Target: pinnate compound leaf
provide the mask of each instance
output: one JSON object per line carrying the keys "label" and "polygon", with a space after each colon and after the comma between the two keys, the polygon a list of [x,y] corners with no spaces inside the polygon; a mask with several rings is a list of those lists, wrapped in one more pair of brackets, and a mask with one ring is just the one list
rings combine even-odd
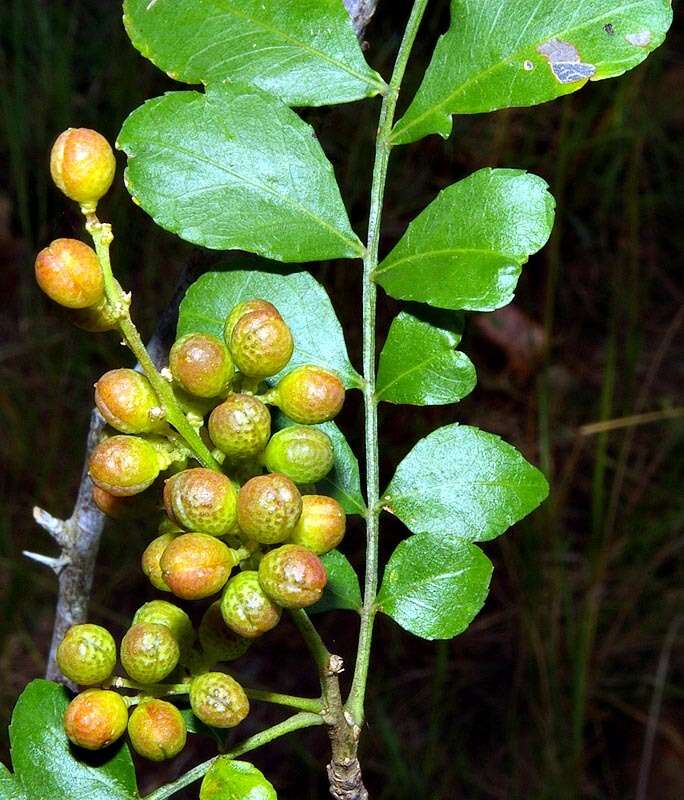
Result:
{"label": "pinnate compound leaf", "polygon": [[[345,436],[338,426],[334,422],[330,421],[313,426],[325,432],[331,439],[333,450],[333,467],[326,477],[321,480],[314,488],[318,491],[335,499],[340,503],[346,514],[364,514],[366,510],[365,502],[361,492],[359,468],[358,461]],[[277,430],[296,424],[279,412],[272,415],[274,429]]]}
{"label": "pinnate compound leaf", "polygon": [[383,498],[383,505],[398,517],[412,531],[418,533],[426,532],[444,538],[455,538],[467,541],[483,541],[496,538],[538,506],[548,494],[548,484],[541,472],[527,462],[515,448],[498,437],[473,427],[454,424],[440,428],[419,441],[399,465]]}
{"label": "pinnate compound leaf", "polygon": [[200,789],[199,800],[277,800],[277,795],[273,786],[258,769],[248,762],[236,761],[226,757],[219,757],[210,768],[204,778]]}
{"label": "pinnate compound leaf", "polygon": [[377,601],[378,608],[408,631],[425,639],[446,639],[454,637],[466,629],[482,607],[487,596],[493,567],[486,555],[476,546],[466,541],[424,533],[418,533],[401,542],[392,554],[386,568]]}
{"label": "pinnate compound leaf", "polygon": [[419,301],[442,308],[472,310],[492,310],[506,305],[513,297],[523,264],[546,243],[552,230],[555,204],[544,179],[520,170],[484,168],[443,190],[433,202],[411,222],[403,237],[375,271],[375,279],[389,295],[398,299]]}
{"label": "pinnate compound leaf", "polygon": [[[342,329],[325,289],[307,272],[284,273],[278,266],[255,258],[239,257],[224,271],[212,271],[201,276],[188,290],[180,306],[177,333],[179,337],[192,332],[210,333],[222,339],[225,320],[234,306],[243,301],[258,298],[268,300],[276,306],[292,331],[295,347],[293,356],[284,373],[301,364],[316,364],[335,371],[348,387],[360,385],[360,377],[350,363]],[[243,265],[252,269],[239,269]]]}
{"label": "pinnate compound leaf", "polygon": [[328,575],[328,582],[320,601],[308,609],[308,613],[313,614],[336,609],[357,611],[361,608],[362,602],[359,580],[354,569],[345,556],[336,549],[325,554],[321,558]]}
{"label": "pinnate compound leaf", "polygon": [[661,44],[672,21],[671,0],[478,0],[451,0],[451,28],[439,40],[421,86],[403,118],[396,124],[391,139],[396,144],[412,142],[435,132],[447,138],[452,128],[451,115],[485,112],[508,107],[535,105],[578,90],[589,80],[598,80],[618,76],[636,66]]}
{"label": "pinnate compound leaf", "polygon": [[239,249],[287,262],[359,257],[364,249],[352,230],[332,169],[311,128],[278,99],[245,84],[229,83],[207,88],[206,94],[191,91],[171,93],[144,103],[126,119],[116,145],[129,156],[125,182],[132,196],[162,227],[191,242],[213,249]]}
{"label": "pinnate compound leaf", "polygon": [[384,82],[366,63],[342,0],[194,0],[190,3],[173,0],[124,0],[124,24],[133,44],[146,57],[176,80],[192,84],[218,84],[228,79],[253,84],[293,106],[316,106],[351,101],[376,94],[384,88]]}
{"label": "pinnate compound leaf", "polygon": [[133,763],[127,745],[119,743],[95,754],[72,748],[64,731],[63,719],[69,700],[65,687],[49,681],[35,679],[24,689],[15,706],[10,727],[11,750],[14,772],[12,788],[8,771],[0,771],[0,791],[4,791],[9,800],[55,800],[62,797],[71,800],[137,800],[138,795]]}
{"label": "pinnate compound leaf", "polygon": [[460,324],[449,324],[445,319],[440,326],[406,312],[401,312],[393,321],[380,356],[376,396],[378,400],[400,404],[437,405],[457,402],[471,392],[476,383],[475,367],[465,354],[454,349],[460,341]]}

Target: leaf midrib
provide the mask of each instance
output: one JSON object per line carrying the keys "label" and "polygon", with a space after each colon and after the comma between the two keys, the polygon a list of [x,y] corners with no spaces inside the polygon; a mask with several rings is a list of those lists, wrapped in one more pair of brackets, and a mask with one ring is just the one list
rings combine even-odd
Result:
{"label": "leaf midrib", "polygon": [[[285,201],[284,204],[298,210],[350,246],[360,256],[361,252],[358,238],[351,239],[329,223],[304,206],[293,201],[289,195],[280,193],[261,183],[247,178],[206,157],[173,143],[162,142],[155,139],[145,138],[145,145],[155,145],[160,148],[174,150],[195,160],[206,164],[254,188],[281,200]],[[134,153],[129,153],[129,159],[134,161],[138,154]],[[201,96],[206,98],[206,94]]]}
{"label": "leaf midrib", "polygon": [[454,357],[453,366],[457,367],[457,351],[448,345],[443,351],[433,354],[402,372],[390,382],[385,384],[381,390],[376,395],[376,399],[380,400],[390,387],[410,374],[424,367],[434,361],[450,355]]}
{"label": "leaf midrib", "polygon": [[[385,266],[381,265],[374,271],[374,277],[391,270],[406,262],[414,261],[436,256],[449,255],[466,255],[471,254],[476,255],[499,256],[503,259],[509,259],[520,266],[520,257],[498,252],[492,249],[459,247],[452,247],[425,251],[417,253],[408,254],[390,262]],[[391,257],[391,255],[382,263],[386,263]]]}
{"label": "leaf midrib", "polygon": [[[232,16],[238,19],[250,22],[261,29],[274,35],[331,64],[367,85],[374,87],[379,91],[384,91],[385,83],[369,77],[373,72],[369,67],[369,76],[365,76],[353,69],[343,62],[338,60],[324,52],[319,50],[289,34],[266,24],[262,21],[246,13],[241,13],[233,6],[223,7],[215,0],[209,0],[218,12],[217,16]],[[197,54],[185,62],[186,69]]]}
{"label": "leaf midrib", "polygon": [[[427,117],[435,113],[463,93],[471,85],[478,82],[485,77],[513,60],[518,59],[528,50],[532,47],[537,48],[550,38],[560,38],[572,33],[577,33],[604,18],[605,13],[590,20],[575,28],[566,29],[519,49],[509,55],[503,60],[473,75],[441,101],[432,106],[403,127],[397,126],[390,137],[390,140],[394,139],[396,134],[405,133]],[[610,13],[617,14],[641,6],[649,0],[638,0],[638,2],[625,5],[615,9]],[[589,79],[584,80],[585,84]]]}

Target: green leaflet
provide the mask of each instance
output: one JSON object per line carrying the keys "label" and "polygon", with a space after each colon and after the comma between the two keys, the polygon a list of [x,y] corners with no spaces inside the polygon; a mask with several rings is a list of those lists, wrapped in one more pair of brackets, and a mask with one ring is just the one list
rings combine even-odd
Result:
{"label": "green leaflet", "polygon": [[438,429],[417,443],[399,465],[383,497],[383,506],[399,518],[412,532],[427,532],[443,538],[453,537],[466,541],[486,541],[498,536],[537,507],[548,495],[548,484],[541,472],[527,462],[516,449],[496,436],[472,427],[453,424]]}
{"label": "green leaflet", "polygon": [[475,367],[464,353],[454,350],[460,340],[461,319],[456,327],[444,319],[439,326],[407,312],[401,312],[393,321],[380,356],[376,394],[378,400],[400,404],[437,405],[457,402],[472,391],[476,383]]}
{"label": "green leaflet", "polygon": [[446,639],[454,637],[466,629],[482,607],[487,595],[493,567],[486,555],[476,546],[463,540],[440,537],[426,533],[420,533],[411,536],[398,545],[387,564],[377,602],[378,608],[411,633],[426,639]]}
{"label": "green leaflet", "polygon": [[323,595],[319,602],[307,609],[308,614],[313,614],[336,609],[359,611],[362,605],[361,591],[358,578],[352,566],[344,555],[337,550],[333,550],[320,557],[328,573],[328,581]]}
{"label": "green leaflet", "polygon": [[347,387],[358,386],[361,378],[350,363],[342,329],[325,289],[307,272],[284,273],[279,266],[241,255],[235,259],[225,271],[212,271],[201,276],[188,290],[180,306],[177,333],[179,337],[192,332],[210,333],[222,339],[225,319],[234,306],[243,301],[258,298],[268,300],[276,306],[291,329],[295,345],[293,356],[284,373],[301,364],[316,364],[337,372]]}
{"label": "green leaflet", "polygon": [[160,225],[188,241],[213,249],[239,249],[287,262],[360,257],[364,248],[352,230],[332,169],[311,128],[283,103],[250,85],[229,83],[207,88],[206,94],[188,91],[171,93],[146,102],[126,119],[116,145],[129,156],[125,182],[132,196]]}
{"label": "green leaflet", "polygon": [[448,137],[452,127],[451,115],[484,112],[507,107],[535,105],[575,91],[589,80],[599,80],[620,75],[639,64],[663,41],[672,19],[671,0],[494,0],[451,0],[451,28],[439,40],[418,92],[403,118],[396,123],[391,139],[394,144],[410,143],[432,133]]}
{"label": "green leaflet", "polygon": [[194,0],[190,3],[161,0],[124,0],[124,24],[133,44],[145,56],[175,79],[189,83],[219,84],[228,79],[253,84],[293,106],[315,106],[346,102],[378,94],[385,86],[381,77],[367,65],[342,0]]}
{"label": "green leaflet", "polygon": [[8,771],[0,770],[0,793],[1,800],[55,800],[62,797],[71,800],[135,800],[139,798],[132,759],[127,745],[120,743],[95,754],[73,750],[64,731],[63,716],[69,701],[66,690],[58,684],[43,680],[34,680],[24,689],[15,706],[10,727],[11,752],[14,770],[14,788],[10,784],[10,777]]}
{"label": "green leaflet", "polygon": [[523,265],[531,255],[541,249],[548,239],[553,225],[555,203],[544,180],[520,170],[485,168],[444,189],[433,202],[410,223],[404,236],[377,268],[374,278],[393,298],[423,302],[441,308],[475,310],[492,310],[505,305],[512,299]]}
{"label": "green leaflet", "polygon": [[273,786],[258,769],[248,762],[236,761],[226,757],[220,757],[212,765],[204,778],[200,789],[199,800],[277,800],[277,795]]}

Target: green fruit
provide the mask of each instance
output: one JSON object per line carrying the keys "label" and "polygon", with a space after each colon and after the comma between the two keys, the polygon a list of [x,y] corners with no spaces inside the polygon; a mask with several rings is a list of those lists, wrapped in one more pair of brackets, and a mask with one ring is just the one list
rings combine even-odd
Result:
{"label": "green fruit", "polygon": [[104,374],[95,385],[95,404],[107,423],[122,433],[135,434],[161,432],[164,428],[163,412],[159,405],[159,401],[148,379],[140,373],[131,369],[115,369]]}
{"label": "green fruit", "polygon": [[275,402],[285,415],[295,422],[308,425],[321,423],[334,418],[341,410],[345,397],[344,385],[338,376],[330,371],[314,365],[296,367],[279,381],[275,391]]}
{"label": "green fruit", "polygon": [[262,635],[276,626],[280,620],[281,608],[272,601],[264,591],[260,584],[257,571],[248,570],[240,573],[230,580],[227,585],[220,603],[221,613],[226,624],[232,631],[245,638],[252,639]]}
{"label": "green fruit", "polygon": [[164,489],[164,502],[167,513],[171,519],[190,531],[201,532],[217,536],[224,535],[232,531],[237,521],[237,491],[232,482],[226,475],[209,469],[197,467],[179,472],[166,481]]}
{"label": "green fruit", "polygon": [[110,633],[103,627],[91,624],[82,624],[70,627],[57,649],[56,657],[59,668],[65,677],[77,684],[87,686],[92,686],[105,682],[112,674],[116,664],[116,644]]}
{"label": "green fruit", "polygon": [[128,496],[140,493],[150,486],[158,476],[160,469],[160,461],[158,453],[154,446],[146,440],[133,436],[115,435],[99,443],[91,454],[89,462],[89,476],[97,486],[116,496]]}
{"label": "green fruit", "polygon": [[169,366],[174,379],[190,394],[203,398],[210,398],[218,396],[226,391],[234,375],[234,366],[230,353],[223,342],[213,335],[201,333],[191,333],[180,338],[173,344],[169,356]]}
{"label": "green fruit", "polygon": [[233,394],[211,412],[208,423],[208,431],[213,444],[229,458],[239,460],[253,458],[262,452],[269,440],[271,428],[271,419],[269,410],[259,399],[251,395]]}
{"label": "green fruit", "polygon": [[63,306],[72,309],[83,309],[95,306],[104,299],[104,282],[102,270],[99,260],[94,250],[79,240],[62,238],[54,241],[47,247],[40,251],[35,261],[35,275],[40,288],[54,301]]}
{"label": "green fruit", "polygon": [[216,601],[206,611],[201,621],[198,632],[201,646],[204,653],[216,662],[223,661],[233,661],[245,654],[251,644],[249,640],[237,635],[234,631],[227,627],[221,613],[220,602]]}
{"label": "green fruit", "polygon": [[160,560],[163,580],[175,595],[188,600],[202,599],[218,592],[225,584],[236,562],[234,554],[223,542],[213,536],[202,533],[188,533],[175,538],[166,548]]}
{"label": "green fruit", "polygon": [[126,633],[121,643],[121,664],[128,674],[133,680],[146,685],[158,683],[168,676],[175,668],[178,663],[180,653],[178,644],[171,630],[165,625],[154,623],[145,622],[134,624]]}
{"label": "green fruit", "polygon": [[319,555],[327,552],[337,547],[344,537],[346,525],[346,515],[340,503],[333,498],[321,495],[304,495],[302,499],[302,514],[290,538],[291,543],[301,545]]}
{"label": "green fruit", "polygon": [[75,697],[67,707],[64,718],[65,732],[72,743],[89,750],[98,750],[108,746],[120,738],[125,731],[128,721],[128,713],[126,704],[122,697],[115,692],[97,689],[89,689]]}
{"label": "green fruit", "polygon": [[251,312],[258,311],[277,318],[281,316],[276,307],[266,300],[258,299],[245,301],[240,303],[233,308],[227,318],[224,327],[224,339],[227,346],[230,346],[232,334],[236,324],[242,317]]}
{"label": "green fruit", "polygon": [[326,433],[317,428],[298,426],[291,426],[278,431],[269,442],[264,453],[264,463],[270,471],[282,473],[297,484],[307,484],[316,483],[327,475],[333,467],[334,457],[332,441]]}
{"label": "green fruit", "polygon": [[258,573],[260,584],[268,596],[279,605],[288,608],[305,608],[319,601],[328,580],[326,570],[318,556],[305,547],[293,544],[287,544],[267,553],[260,562]]}
{"label": "green fruit", "polygon": [[58,137],[53,146],[50,159],[50,169],[53,180],[59,189],[68,197],[86,206],[88,210],[94,210],[98,200],[109,190],[115,174],[116,164],[112,148],[104,137],[96,131],[85,128],[69,128]]}
{"label": "green fruit", "polygon": [[292,533],[301,513],[302,504],[301,495],[293,482],[283,475],[272,473],[268,475],[256,476],[243,485],[238,496],[238,524],[245,537],[263,544],[271,544],[285,541]]}
{"label": "green fruit", "polygon": [[158,762],[172,758],[182,751],[185,746],[187,738],[187,731],[185,723],[180,711],[171,703],[158,699],[151,699],[143,702],[134,709],[128,723],[128,732],[131,744],[136,752],[141,756],[151,761]]}
{"label": "green fruit", "polygon": [[208,672],[193,679],[190,691],[190,702],[193,713],[206,725],[217,728],[232,728],[239,724],[249,714],[249,701],[243,689],[238,682],[228,675],[220,672]]}
{"label": "green fruit", "polygon": [[170,592],[171,590],[163,579],[160,561],[162,556],[168,545],[178,537],[178,533],[168,532],[156,537],[147,547],[143,553],[142,558],[142,571],[147,576],[154,587],[162,591]]}
{"label": "green fruit", "polygon": [[188,654],[194,642],[195,634],[191,621],[187,613],[177,606],[164,600],[153,600],[140,607],[136,612],[133,618],[133,624],[144,623],[154,623],[164,625],[169,628],[179,646],[181,660]]}
{"label": "green fruit", "polygon": [[289,328],[282,318],[265,311],[251,311],[241,317],[235,325],[230,340],[230,349],[237,367],[243,375],[252,378],[264,378],[277,374],[286,366],[292,355],[294,347],[292,336]]}

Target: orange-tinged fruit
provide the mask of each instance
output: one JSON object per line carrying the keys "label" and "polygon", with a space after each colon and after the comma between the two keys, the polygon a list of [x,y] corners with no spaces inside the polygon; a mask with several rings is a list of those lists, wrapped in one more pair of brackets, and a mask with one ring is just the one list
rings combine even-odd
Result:
{"label": "orange-tinged fruit", "polygon": [[281,618],[281,608],[270,599],[261,586],[257,571],[253,570],[245,570],[232,578],[227,585],[220,602],[220,610],[226,625],[239,635],[245,638],[252,639],[262,635],[276,626]]}
{"label": "orange-tinged fruit", "polygon": [[295,368],[280,380],[276,389],[276,403],[286,416],[295,422],[307,425],[317,424],[333,419],[341,410],[345,397],[345,386],[336,374],[319,366],[307,365]]}
{"label": "orange-tinged fruit", "polygon": [[125,731],[128,723],[128,713],[126,704],[120,695],[112,691],[96,689],[89,689],[75,697],[66,709],[64,720],[66,734],[73,744],[89,750],[98,750],[108,746],[119,739]]}
{"label": "orange-tinged fruit", "polygon": [[266,311],[251,311],[240,318],[233,329],[229,345],[235,364],[242,374],[251,378],[263,378],[275,375],[283,369],[290,360],[294,347],[291,331],[282,318]]}
{"label": "orange-tinged fruit", "polygon": [[99,443],[91,454],[89,462],[89,476],[97,486],[116,496],[128,496],[140,493],[150,486],[158,476],[160,469],[159,458],[156,450],[150,442],[135,436],[123,435],[115,435]]}
{"label": "orange-tinged fruit", "polygon": [[103,627],[92,624],[81,624],[70,627],[57,649],[56,658],[58,666],[65,677],[79,685],[92,686],[103,683],[112,675],[116,664],[116,644],[110,633]]}
{"label": "orange-tinged fruit", "polygon": [[338,501],[331,497],[320,495],[303,495],[302,500],[302,513],[296,526],[290,538],[291,543],[301,545],[320,555],[337,547],[344,537],[346,526],[346,514]]}
{"label": "orange-tinged fruit", "polygon": [[138,434],[160,432],[165,427],[158,398],[146,376],[132,369],[121,368],[108,371],[95,383],[95,402],[98,409],[108,424],[124,434]]}
{"label": "orange-tinged fruit", "polygon": [[102,270],[96,252],[90,247],[77,239],[61,238],[54,241],[50,245],[39,252],[35,261],[35,275],[40,288],[54,301],[65,307],[72,309],[85,309],[96,305],[101,302],[104,296],[104,282]]}
{"label": "orange-tinged fruit", "polygon": [[237,519],[237,490],[230,479],[225,475],[214,470],[199,467],[181,471],[166,481],[164,489],[164,504],[169,517],[187,530],[206,533],[217,536],[225,535],[234,529]]}
{"label": "orange-tinged fruit", "polygon": [[173,705],[166,701],[158,699],[152,699],[143,702],[134,709],[128,722],[128,734],[134,750],[141,756],[151,761],[158,762],[172,758],[182,751],[185,746],[187,738],[187,731],[185,723],[180,711]]}
{"label": "orange-tinged fruit", "polygon": [[109,190],[115,174],[116,162],[111,146],[103,136],[94,130],[83,128],[69,128],[58,137],[53,146],[50,158],[50,168],[52,177],[56,185],[67,197],[84,205],[93,207],[102,196]]}
{"label": "orange-tinged fruit", "polygon": [[149,685],[160,682],[170,674],[178,664],[180,653],[178,644],[171,630],[165,625],[148,622],[142,622],[133,625],[124,636],[121,643],[121,664],[131,678],[140,683]]}
{"label": "orange-tinged fruit", "polygon": [[309,484],[318,482],[330,472],[334,463],[334,454],[332,441],[325,431],[313,427],[294,425],[283,429],[274,434],[267,446],[263,458],[266,467],[272,472],[280,472],[298,484]]}
{"label": "orange-tinged fruit", "polygon": [[234,375],[234,365],[229,351],[223,342],[211,334],[191,333],[180,338],[173,344],[169,356],[169,366],[174,379],[190,394],[203,398],[212,398],[226,391]]}
{"label": "orange-tinged fruit", "polygon": [[144,551],[142,556],[141,563],[143,573],[147,576],[154,587],[162,591],[170,592],[171,590],[165,582],[162,576],[162,571],[160,561],[162,556],[168,545],[181,534],[174,532],[167,532],[155,538],[147,547]]}
{"label": "orange-tinged fruit", "polygon": [[205,724],[217,728],[232,728],[239,724],[249,714],[249,701],[241,685],[227,674],[219,672],[208,672],[193,679],[190,690],[190,702],[193,713]]}
{"label": "orange-tinged fruit", "polygon": [[233,308],[226,319],[224,326],[224,339],[227,346],[230,346],[232,334],[236,324],[242,317],[251,312],[256,311],[278,318],[282,317],[276,307],[268,301],[261,299],[252,299],[240,303]]}
{"label": "orange-tinged fruit", "polygon": [[234,554],[223,542],[213,536],[202,533],[188,533],[177,537],[167,546],[161,558],[162,578],[176,596],[189,600],[202,599],[218,592],[225,584],[235,563]]}
{"label": "orange-tinged fruit", "polygon": [[280,474],[273,473],[266,475],[256,476],[242,486],[238,496],[238,524],[245,537],[263,544],[271,544],[285,541],[292,533],[301,513],[302,503],[301,496],[297,488],[290,479]]}
{"label": "orange-tinged fruit", "polygon": [[297,544],[287,544],[267,553],[260,562],[258,573],[261,586],[269,597],[279,605],[288,608],[305,608],[319,601],[327,582],[327,574],[325,568],[317,555],[307,548]]}

